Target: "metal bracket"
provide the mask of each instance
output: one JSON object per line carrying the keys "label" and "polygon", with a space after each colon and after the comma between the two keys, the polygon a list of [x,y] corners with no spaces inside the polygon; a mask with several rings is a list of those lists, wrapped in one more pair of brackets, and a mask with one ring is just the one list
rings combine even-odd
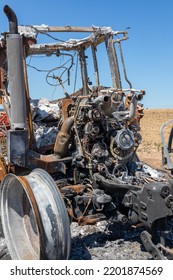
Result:
{"label": "metal bracket", "polygon": [[[151,237],[151,236],[147,231],[143,231],[141,234],[141,239],[144,246],[147,252],[148,252],[152,255],[154,259],[161,260],[165,260],[169,258],[167,258],[168,256],[168,249],[166,248],[162,245],[160,243],[156,245],[152,242]],[[163,250],[166,254],[167,251],[167,257],[163,254]],[[171,255],[171,251],[169,248],[169,255]],[[172,254],[172,259],[173,257],[173,252]]]}

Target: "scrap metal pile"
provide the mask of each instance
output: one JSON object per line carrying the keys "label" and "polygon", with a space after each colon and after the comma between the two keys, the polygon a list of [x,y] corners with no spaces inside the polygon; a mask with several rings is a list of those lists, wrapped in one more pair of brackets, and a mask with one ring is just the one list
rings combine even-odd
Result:
{"label": "scrap metal pile", "polygon": [[[9,33],[4,33],[1,39],[0,62],[0,89],[2,103],[7,114],[10,126],[3,137],[7,144],[7,152],[1,154],[1,216],[3,228],[9,251],[13,259],[68,259],[70,252],[70,222],[75,221],[80,225],[93,224],[103,219],[110,219],[115,222],[144,227],[141,238],[146,249],[157,259],[172,258],[172,253],[168,247],[166,236],[168,220],[172,218],[173,212],[173,187],[171,179],[162,172],[156,170],[137,159],[137,149],[141,142],[140,127],[140,120],[143,116],[143,107],[140,103],[146,91],[133,89],[131,84],[127,77],[122,52],[121,41],[128,39],[126,31],[114,31],[109,27],[82,27],[18,26],[16,16],[10,7],[5,6],[4,10],[9,20],[10,29]],[[60,72],[59,76],[54,74],[55,69],[48,71],[46,78],[57,82],[56,86],[61,87],[65,97],[50,102],[45,99],[35,102],[29,98],[29,90],[26,70],[26,60],[29,56],[44,55],[48,56],[63,57],[68,57],[73,60],[67,68],[64,64],[56,67]],[[87,32],[91,35],[82,39],[57,41],[53,43],[37,44],[37,35],[49,34],[52,32]],[[108,58],[109,66],[105,73],[110,71],[111,85],[105,85],[100,82],[99,69],[97,55],[100,45],[104,46]],[[74,66],[80,70],[82,85],[78,90],[74,90],[68,93],[65,86],[71,83],[70,75]],[[124,76],[129,88],[123,88],[116,48],[118,46]],[[91,78],[88,73],[92,62],[95,82]],[[74,63],[74,52],[79,62]],[[63,78],[65,72],[68,78]],[[88,52],[91,56],[89,63]],[[77,79],[75,75],[75,84]]]}

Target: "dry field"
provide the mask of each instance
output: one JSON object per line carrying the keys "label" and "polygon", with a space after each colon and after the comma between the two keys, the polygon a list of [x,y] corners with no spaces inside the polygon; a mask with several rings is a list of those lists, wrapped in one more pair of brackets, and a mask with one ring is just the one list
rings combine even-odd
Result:
{"label": "dry field", "polygon": [[[161,143],[160,130],[161,125],[165,122],[169,120],[173,119],[173,109],[145,109],[144,112],[144,116],[141,120],[141,128],[142,142],[138,149],[137,153],[140,159],[141,160],[147,163],[156,168],[162,168],[161,151],[161,147],[162,147]],[[171,125],[169,125],[165,130],[165,139],[167,139],[170,131]]]}

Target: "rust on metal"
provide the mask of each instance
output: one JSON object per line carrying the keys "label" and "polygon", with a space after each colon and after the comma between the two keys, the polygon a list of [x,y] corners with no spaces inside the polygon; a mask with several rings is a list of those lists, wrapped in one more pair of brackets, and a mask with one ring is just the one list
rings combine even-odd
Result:
{"label": "rust on metal", "polygon": [[70,138],[70,131],[72,126],[74,122],[74,116],[72,116],[70,117],[65,119],[65,120],[57,136],[54,148],[54,152],[56,156],[57,155],[61,157],[65,156],[67,152],[69,146]]}
{"label": "rust on metal", "polygon": [[78,193],[82,193],[86,188],[86,186],[84,185],[70,185],[68,186],[64,186],[60,188],[60,190],[62,194],[65,193],[71,193],[69,192]]}
{"label": "rust on metal", "polygon": [[44,258],[43,253],[43,243],[42,238],[43,236],[41,222],[38,206],[34,195],[29,183],[28,183],[27,179],[23,176],[20,176],[18,177],[22,184],[28,197],[33,209],[34,217],[35,215],[36,222],[38,229],[39,236],[40,250],[40,254],[41,254],[40,258]]}
{"label": "rust on metal", "polygon": [[61,103],[62,101],[62,118],[64,122],[68,117],[70,117],[69,112],[69,110],[70,112],[69,107],[72,106],[73,102],[71,98],[67,98],[69,99],[62,99]]}
{"label": "rust on metal", "polygon": [[1,158],[0,160],[0,181],[2,181],[7,174],[7,172],[4,164]]}
{"label": "rust on metal", "polygon": [[81,226],[88,225],[93,225],[100,221],[101,219],[99,214],[94,214],[96,215],[89,215],[84,217],[80,217],[78,220],[78,224]]}

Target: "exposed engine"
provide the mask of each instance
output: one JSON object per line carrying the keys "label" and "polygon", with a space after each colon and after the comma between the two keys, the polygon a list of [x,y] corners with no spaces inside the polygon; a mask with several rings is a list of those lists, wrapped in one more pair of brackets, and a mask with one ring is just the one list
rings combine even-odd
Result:
{"label": "exposed engine", "polygon": [[[143,98],[144,91],[138,92],[131,91],[130,93],[118,92],[114,89],[94,89],[89,96],[75,96],[69,101],[68,116],[62,123],[61,128],[57,136],[54,151],[59,160],[66,164],[65,174],[60,172],[53,175],[64,196],[70,214],[72,219],[77,220],[79,224],[83,224],[94,223],[99,220],[113,215],[115,220],[125,222],[130,221],[135,224],[140,221],[134,211],[130,211],[131,203],[126,201],[131,197],[131,192],[142,190],[145,184],[151,182],[166,182],[164,175],[139,161],[136,151],[141,141],[140,128],[140,120],[143,115],[143,109],[142,105],[137,103]],[[69,164],[66,160],[71,159]]]}

